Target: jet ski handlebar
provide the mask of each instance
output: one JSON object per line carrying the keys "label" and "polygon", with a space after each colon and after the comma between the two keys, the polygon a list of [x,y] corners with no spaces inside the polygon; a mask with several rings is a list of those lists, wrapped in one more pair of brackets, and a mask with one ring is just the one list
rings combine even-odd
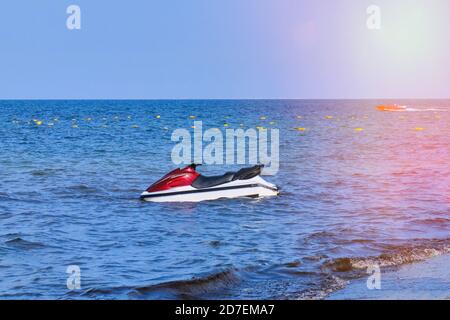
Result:
{"label": "jet ski handlebar", "polygon": [[197,166],[201,166],[203,164],[193,163],[188,166],[189,167],[195,170]]}

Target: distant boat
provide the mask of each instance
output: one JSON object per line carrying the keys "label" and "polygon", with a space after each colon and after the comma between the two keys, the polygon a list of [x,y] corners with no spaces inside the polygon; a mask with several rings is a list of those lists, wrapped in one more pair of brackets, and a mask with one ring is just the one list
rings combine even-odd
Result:
{"label": "distant boat", "polygon": [[377,110],[382,111],[389,112],[393,112],[406,111],[407,107],[406,106],[402,106],[394,104],[395,105],[378,105],[376,108]]}

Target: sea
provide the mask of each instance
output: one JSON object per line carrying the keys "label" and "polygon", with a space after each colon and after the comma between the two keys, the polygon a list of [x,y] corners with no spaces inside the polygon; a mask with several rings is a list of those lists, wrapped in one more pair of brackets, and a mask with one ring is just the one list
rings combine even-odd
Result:
{"label": "sea", "polygon": [[[0,100],[0,299],[324,299],[379,272],[381,276],[405,265],[412,265],[450,253],[450,100],[373,100],[21,100]],[[260,199],[243,198],[192,203],[154,203],[141,201],[139,196],[148,186],[179,165],[173,163],[171,155],[175,143],[171,138],[175,129],[193,130],[193,121],[202,121],[204,128],[257,128],[261,130],[279,129],[279,171],[263,178],[280,187],[280,196]],[[214,175],[246,167],[242,163],[199,166],[198,171],[205,175]],[[380,104],[396,104],[406,106],[404,111],[384,112],[374,108]],[[448,283],[433,283],[431,289],[437,286],[444,296],[450,297]],[[428,282],[421,281],[424,291]],[[400,290],[395,297],[403,297]]]}

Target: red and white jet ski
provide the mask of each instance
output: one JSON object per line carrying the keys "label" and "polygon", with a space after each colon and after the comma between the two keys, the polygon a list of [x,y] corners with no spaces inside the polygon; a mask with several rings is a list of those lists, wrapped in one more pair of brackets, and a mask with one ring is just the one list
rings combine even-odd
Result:
{"label": "red and white jet ski", "polygon": [[255,198],[271,196],[275,196],[279,194],[279,190],[277,186],[267,182],[259,176],[264,165],[259,165],[249,168],[245,168],[235,172],[228,172],[223,175],[217,176],[204,176],[196,171],[197,164],[192,164],[182,169],[176,169],[170,172],[153,184],[144,192],[140,196],[141,200],[156,202],[197,202],[207,200],[213,200],[223,198],[251,197]]}

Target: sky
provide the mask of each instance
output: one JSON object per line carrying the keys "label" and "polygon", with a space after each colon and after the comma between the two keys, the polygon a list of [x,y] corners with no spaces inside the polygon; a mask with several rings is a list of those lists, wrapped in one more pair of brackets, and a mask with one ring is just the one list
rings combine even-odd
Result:
{"label": "sky", "polygon": [[[0,99],[269,99],[422,98],[450,98],[450,1],[446,0],[224,0],[71,0],[17,0],[2,2],[0,13]],[[74,4],[81,8],[81,30],[70,30],[66,27],[67,7]],[[366,22],[369,17],[366,11],[371,4],[380,8],[380,29],[369,29]]]}

